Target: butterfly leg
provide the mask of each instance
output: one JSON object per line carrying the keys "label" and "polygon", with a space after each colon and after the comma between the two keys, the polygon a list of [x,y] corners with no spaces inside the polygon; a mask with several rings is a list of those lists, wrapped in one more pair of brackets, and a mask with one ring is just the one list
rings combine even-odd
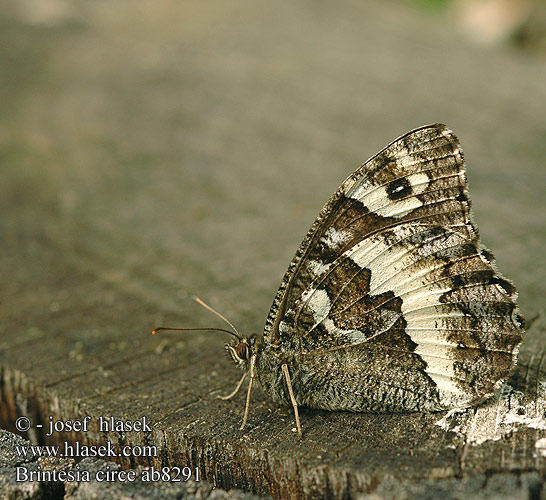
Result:
{"label": "butterfly leg", "polygon": [[299,438],[302,439],[302,430],[300,421],[299,417],[298,406],[294,395],[288,368],[286,364],[282,364],[282,370],[286,380],[291,401],[293,406],[295,417],[298,434]]}
{"label": "butterfly leg", "polygon": [[239,381],[234,391],[228,395],[225,396],[217,395],[218,400],[219,399],[226,400],[230,399],[237,394],[242,385],[242,384],[248,373],[249,372],[245,372],[242,377]]}
{"label": "butterfly leg", "polygon": [[245,408],[243,421],[240,430],[243,430],[246,424],[249,412],[250,399],[252,386],[254,378],[254,369],[256,361],[256,354],[251,357],[249,373],[250,375],[249,384],[248,388],[247,393]]}

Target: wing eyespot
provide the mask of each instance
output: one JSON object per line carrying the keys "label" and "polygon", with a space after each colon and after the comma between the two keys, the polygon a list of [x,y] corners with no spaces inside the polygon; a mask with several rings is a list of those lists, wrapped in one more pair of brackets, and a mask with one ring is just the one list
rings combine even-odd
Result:
{"label": "wing eyespot", "polygon": [[403,177],[393,181],[388,184],[386,191],[389,199],[393,201],[399,200],[408,196],[412,194],[412,188],[410,183],[407,178]]}
{"label": "wing eyespot", "polygon": [[[351,409],[358,411],[399,409],[450,408],[465,405],[494,392],[497,382],[505,379],[513,368],[518,347],[523,337],[524,322],[515,303],[517,295],[512,283],[501,276],[495,267],[493,255],[482,246],[472,217],[463,157],[456,137],[440,123],[414,130],[394,141],[350,175],[324,206],[299,248],[284,277],[267,319],[263,337],[268,354],[302,353],[307,361],[317,359],[311,372],[318,377],[324,377],[323,360],[335,360],[328,374],[328,383],[340,391],[339,398],[353,389],[369,401],[355,401]],[[354,374],[354,386],[340,387],[336,379],[342,372],[338,365]],[[345,409],[337,399],[326,409]],[[403,391],[399,386],[400,376],[405,381]]]}

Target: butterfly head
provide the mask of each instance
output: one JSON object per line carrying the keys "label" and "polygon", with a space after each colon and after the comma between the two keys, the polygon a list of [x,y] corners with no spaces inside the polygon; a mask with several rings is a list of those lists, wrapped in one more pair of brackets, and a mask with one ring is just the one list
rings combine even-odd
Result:
{"label": "butterfly head", "polygon": [[247,338],[243,337],[234,339],[231,343],[226,343],[225,346],[226,352],[230,360],[231,360],[240,368],[245,369],[247,368],[252,356],[256,353],[256,340],[257,336],[254,334]]}

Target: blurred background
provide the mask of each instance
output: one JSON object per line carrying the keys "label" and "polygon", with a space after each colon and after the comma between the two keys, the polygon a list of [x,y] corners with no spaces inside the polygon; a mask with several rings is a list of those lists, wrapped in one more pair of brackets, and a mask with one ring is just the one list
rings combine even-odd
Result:
{"label": "blurred background", "polygon": [[[543,304],[546,280],[544,263],[546,152],[546,20],[544,2],[537,0],[482,0],[290,1],[240,0],[231,2],[119,0],[115,2],[60,0],[0,1],[0,197],[2,238],[3,316],[8,326],[49,328],[57,332],[99,325],[99,310],[108,324],[144,333],[161,321],[181,326],[209,326],[216,320],[189,299],[196,293],[230,317],[242,330],[260,331],[277,286],[296,248],[324,202],[355,168],[400,134],[427,123],[444,122],[459,136],[465,152],[474,211],[484,241],[498,257],[500,270],[520,288],[522,313],[533,317]],[[145,316],[120,304],[122,299],[149,307]]]}

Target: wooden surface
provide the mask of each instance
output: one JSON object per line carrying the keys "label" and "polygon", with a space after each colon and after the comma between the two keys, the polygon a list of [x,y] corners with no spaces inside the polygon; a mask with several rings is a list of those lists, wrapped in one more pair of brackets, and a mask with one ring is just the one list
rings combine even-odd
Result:
{"label": "wooden surface", "polygon": [[[453,18],[415,10],[396,2],[282,3],[241,1],[236,3],[122,1],[115,4],[44,0],[41,4],[0,2],[0,137],[1,331],[0,346],[1,392],[0,423],[12,432],[16,416],[27,415],[36,423],[54,418],[114,417],[134,420],[147,415],[154,426],[152,433],[100,433],[93,425],[88,432],[48,437],[34,429],[25,436],[38,443],[71,442],[157,445],[161,455],[152,461],[125,458],[120,465],[198,465],[211,484],[282,498],[351,498],[428,497],[525,498],[540,495],[546,464],[540,439],[546,437],[544,385],[546,259],[545,255],[546,59],[507,48],[481,48],[463,39]],[[247,430],[239,431],[245,396],[224,402],[215,397],[232,390],[240,375],[223,354],[224,337],[215,333],[151,336],[150,329],[161,324],[185,327],[224,326],[190,299],[197,294],[228,317],[242,331],[260,333],[275,291],[294,251],[325,200],[356,167],[397,136],[416,126],[434,122],[446,122],[462,140],[476,219],[484,242],[495,253],[502,273],[514,281],[520,293],[520,306],[530,325],[516,373],[503,394],[479,409],[461,414],[368,415],[302,410],[303,443],[295,437],[291,409],[278,406],[255,390]]]}
{"label": "wooden surface", "polygon": [[[122,469],[121,465],[94,458],[85,458],[77,463],[72,458],[22,458],[17,453],[17,446],[27,446],[28,442],[22,437],[0,429],[0,498],[5,499],[27,500],[25,499],[72,500],[88,499],[101,500],[123,500],[128,499],[137,500],[153,498],[163,500],[203,500],[257,500],[264,498],[236,490],[227,491],[213,487],[209,482],[192,480],[176,482],[157,481],[147,482],[141,480],[140,475],[146,468],[140,467],[134,471],[139,479],[131,481],[125,480],[108,480]],[[32,476],[30,474],[50,474],[50,480],[31,481],[22,479]],[[52,476],[54,470],[59,474],[73,472],[75,476],[70,480],[64,481]],[[89,475],[90,480],[83,476],[85,470]]]}

